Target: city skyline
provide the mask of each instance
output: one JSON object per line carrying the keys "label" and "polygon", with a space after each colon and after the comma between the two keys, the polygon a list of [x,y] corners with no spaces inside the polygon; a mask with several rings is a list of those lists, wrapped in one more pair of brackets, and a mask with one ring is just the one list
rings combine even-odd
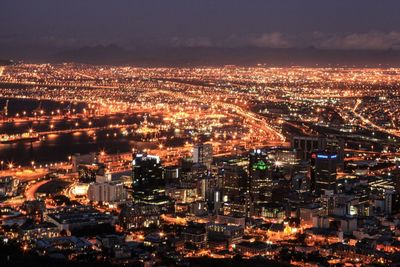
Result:
{"label": "city skyline", "polygon": [[4,0],[0,5],[0,266],[195,267],[280,266],[400,266],[400,15],[400,1],[240,0],[144,1],[68,0],[52,1]]}

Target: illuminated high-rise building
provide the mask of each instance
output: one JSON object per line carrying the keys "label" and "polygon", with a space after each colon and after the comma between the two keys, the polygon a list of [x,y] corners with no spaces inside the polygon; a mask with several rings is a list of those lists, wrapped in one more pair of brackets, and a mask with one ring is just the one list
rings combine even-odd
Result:
{"label": "illuminated high-rise building", "polygon": [[271,182],[270,174],[269,170],[271,165],[267,157],[266,153],[260,150],[255,150],[250,153],[249,158],[249,165],[248,170],[249,174],[248,178],[249,194],[249,201],[250,215],[254,215],[256,212],[258,204],[266,203],[270,196]]}
{"label": "illuminated high-rise building", "polygon": [[315,183],[315,192],[320,193],[327,190],[334,191],[336,190],[337,165],[337,155],[327,152],[319,152],[311,155],[315,160],[315,177],[314,175]]}
{"label": "illuminated high-rise building", "polygon": [[158,156],[143,154],[135,154],[133,161],[133,192],[135,200],[142,202],[150,202],[160,196],[164,196],[165,194],[164,170],[161,164],[160,158]]}
{"label": "illuminated high-rise building", "polygon": [[302,159],[303,160],[308,160],[310,157],[311,153],[315,151],[324,149],[325,145],[324,138],[311,136],[296,136],[292,138],[291,143],[292,148],[297,152],[298,158]]}
{"label": "illuminated high-rise building", "polygon": [[296,136],[292,138],[291,144],[292,148],[296,151],[298,158],[302,160],[309,160],[313,161],[311,155],[317,151],[326,151],[333,154],[336,154],[336,164],[339,169],[344,169],[344,151],[345,143],[344,139],[332,137],[310,136]]}
{"label": "illuminated high-rise building", "polygon": [[199,144],[195,144],[193,148],[193,163],[197,164],[195,163],[203,164],[209,168],[210,168],[213,160],[213,149],[211,144],[205,144],[201,143]]}
{"label": "illuminated high-rise building", "polygon": [[247,210],[248,188],[248,176],[245,170],[240,166],[232,164],[225,164],[220,166],[218,170],[219,181],[219,186],[221,189],[222,196],[222,200],[224,203],[224,214],[235,215],[245,215]]}

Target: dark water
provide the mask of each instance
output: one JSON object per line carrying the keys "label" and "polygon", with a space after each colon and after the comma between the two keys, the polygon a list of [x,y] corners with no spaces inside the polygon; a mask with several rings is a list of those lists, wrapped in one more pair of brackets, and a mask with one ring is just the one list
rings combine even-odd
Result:
{"label": "dark water", "polygon": [[[16,165],[29,165],[32,160],[39,164],[54,162],[66,161],[71,154],[78,153],[83,154],[93,152],[105,151],[109,153],[125,152],[129,152],[133,147],[139,149],[156,147],[157,143],[145,142],[133,134],[125,136],[117,129],[110,129],[93,132],[80,132],[64,134],[54,134],[46,136],[44,140],[31,143],[0,144],[0,159],[6,163],[12,162]],[[30,129],[37,131],[46,131],[50,130],[50,124],[54,125],[54,129],[71,129],[75,127],[75,123],[79,123],[79,127],[88,127],[89,119],[83,118],[68,120],[62,120],[32,121],[19,123],[11,122],[5,122],[0,125],[0,134],[5,133],[19,133],[26,132]],[[143,119],[142,115],[136,116],[117,115],[110,117],[105,117],[94,119],[90,119],[92,126],[105,126],[112,124],[120,123],[123,118],[127,124],[140,124]],[[16,100],[14,99],[9,101],[9,114],[21,113],[24,109],[29,113],[36,109],[40,102],[32,100]],[[60,103],[49,101],[42,101],[41,108],[45,110],[47,114],[54,110],[67,108],[70,103]],[[75,104],[76,112],[80,111],[84,108],[84,104]],[[0,109],[2,110],[5,103],[5,99],[0,99]]]}
{"label": "dark water", "polygon": [[97,134],[96,140],[91,136],[85,133],[50,135],[44,140],[31,143],[0,144],[0,159],[6,162],[12,162],[18,165],[28,165],[32,160],[38,163],[65,161],[67,160],[69,155],[76,153],[80,153],[83,154],[91,152],[96,152],[104,150],[110,153],[125,152],[131,151],[132,147],[137,147],[146,146],[145,143],[136,142],[122,137],[115,137],[111,134],[107,137],[105,132],[101,132]]}
{"label": "dark water", "polygon": [[29,116],[36,110],[43,110],[47,114],[51,113],[51,110],[55,112],[58,108],[62,113],[68,112],[66,111],[74,109],[78,112],[82,112],[83,109],[87,107],[87,105],[83,103],[63,102],[59,102],[47,100],[42,100],[40,101],[28,99],[9,99],[0,98],[0,108],[2,111],[8,99],[8,115],[13,116],[18,113],[22,114],[24,110]]}

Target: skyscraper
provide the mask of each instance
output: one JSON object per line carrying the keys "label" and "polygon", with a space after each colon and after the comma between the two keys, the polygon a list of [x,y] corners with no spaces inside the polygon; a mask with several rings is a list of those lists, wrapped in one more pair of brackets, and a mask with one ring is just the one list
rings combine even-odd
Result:
{"label": "skyscraper", "polygon": [[249,156],[249,182],[248,184],[249,188],[250,210],[250,214],[253,215],[256,213],[257,205],[267,202],[270,195],[271,178],[269,176],[270,163],[268,159],[266,153],[258,149],[251,152]]}
{"label": "skyscraper", "polygon": [[291,141],[291,146],[297,153],[298,158],[302,160],[309,160],[311,155],[316,151],[327,151],[331,153],[335,153],[337,156],[337,166],[343,168],[344,166],[344,150],[345,144],[344,139],[333,137],[309,136],[294,136]]}
{"label": "skyscraper", "polygon": [[319,152],[312,155],[315,159],[315,191],[320,194],[324,190],[329,190],[336,191],[337,162],[337,155],[327,152]]}
{"label": "skyscraper", "polygon": [[228,213],[234,215],[239,215],[237,214],[246,215],[247,205],[246,207],[248,196],[248,178],[247,174],[244,169],[240,166],[232,164],[225,164],[219,167],[220,186],[222,193],[222,199],[224,203],[224,213]]}
{"label": "skyscraper", "polygon": [[143,154],[135,154],[133,161],[133,185],[134,197],[136,201],[153,200],[159,196],[163,196],[165,192],[164,175],[164,171],[159,157],[151,155]]}
{"label": "skyscraper", "polygon": [[201,143],[199,144],[195,144],[193,148],[193,163],[198,163],[203,164],[209,168],[210,168],[213,160],[213,151],[212,144],[205,144]]}

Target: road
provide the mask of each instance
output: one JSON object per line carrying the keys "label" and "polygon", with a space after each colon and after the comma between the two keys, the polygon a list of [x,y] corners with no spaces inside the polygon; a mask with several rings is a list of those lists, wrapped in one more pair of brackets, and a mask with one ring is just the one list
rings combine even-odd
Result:
{"label": "road", "polygon": [[47,168],[38,168],[34,170],[30,168],[19,168],[17,169],[13,169],[0,171],[0,176],[12,176],[17,179],[21,182],[27,182],[38,179],[43,177],[50,172]]}
{"label": "road", "polygon": [[362,103],[362,100],[361,99],[357,99],[356,104],[353,108],[353,110],[352,108],[353,112],[357,112],[356,111],[361,103]]}
{"label": "road", "polygon": [[351,113],[360,120],[361,120],[363,124],[370,126],[370,127],[385,133],[396,136],[396,137],[400,137],[400,135],[398,132],[389,130],[376,124],[363,116],[362,114],[356,111],[359,106],[362,102],[360,99],[358,99],[353,109],[350,109]]}
{"label": "road", "polygon": [[246,110],[239,106],[214,99],[207,98],[203,97],[196,97],[188,95],[179,92],[164,90],[159,90],[160,93],[166,94],[176,98],[177,97],[189,101],[198,101],[212,105],[216,105],[223,109],[230,109],[238,115],[247,121],[254,129],[259,130],[258,132],[265,133],[267,138],[276,145],[285,143],[286,139],[283,134],[282,134],[272,126],[268,124],[264,117],[250,111]]}
{"label": "road", "polygon": [[25,199],[29,201],[34,200],[36,199],[35,195],[38,189],[43,185],[51,181],[52,180],[43,180],[45,181],[38,182],[34,184],[31,186],[27,186],[25,193]]}

